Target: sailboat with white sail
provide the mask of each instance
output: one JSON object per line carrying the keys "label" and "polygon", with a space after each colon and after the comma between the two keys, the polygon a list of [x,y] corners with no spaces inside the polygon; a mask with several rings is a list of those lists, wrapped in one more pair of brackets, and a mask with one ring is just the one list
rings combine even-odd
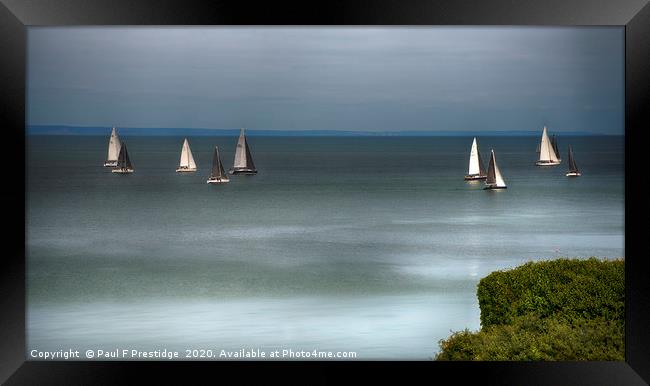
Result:
{"label": "sailboat with white sail", "polygon": [[115,127],[113,127],[109,140],[107,159],[104,163],[104,167],[113,167],[117,166],[117,162],[121,146],[121,143]]}
{"label": "sailboat with white sail", "polygon": [[240,132],[240,135],[237,143],[233,168],[232,167],[229,171],[230,174],[255,174],[257,173],[246,138],[244,132],[243,127]]}
{"label": "sailboat with white sail", "polygon": [[496,163],[495,155],[494,150],[491,150],[491,155],[488,167],[487,177],[485,181],[486,185],[484,189],[488,189],[492,190],[497,189],[506,189],[507,187],[498,167]]}
{"label": "sailboat with white sail", "polygon": [[195,172],[197,169],[195,161],[191,150],[187,138],[185,138],[182,148],[180,159],[179,166],[176,170],[176,172]]}
{"label": "sailboat with white sail", "polygon": [[222,163],[220,159],[218,147],[215,145],[212,164],[211,173],[207,181],[208,184],[213,183],[225,183],[229,182],[229,178],[225,172]]}
{"label": "sailboat with white sail", "polygon": [[567,177],[576,177],[581,176],[581,174],[577,166],[573,153],[572,147],[569,145],[568,157],[569,169],[567,173],[566,174]]}
{"label": "sailboat with white sail", "polygon": [[121,145],[116,167],[116,168],[111,171],[114,173],[133,173],[134,169],[129,157],[125,141]]}
{"label": "sailboat with white sail", "polygon": [[561,159],[560,159],[556,149],[557,145],[557,141],[555,140],[555,148],[552,142],[549,138],[546,126],[544,126],[540,146],[539,159],[536,163],[537,166],[553,166],[561,164]]}
{"label": "sailboat with white sail", "polygon": [[476,137],[474,137],[470,152],[470,156],[469,163],[468,174],[463,178],[466,180],[481,180],[486,178],[485,170],[478,146],[477,142]]}

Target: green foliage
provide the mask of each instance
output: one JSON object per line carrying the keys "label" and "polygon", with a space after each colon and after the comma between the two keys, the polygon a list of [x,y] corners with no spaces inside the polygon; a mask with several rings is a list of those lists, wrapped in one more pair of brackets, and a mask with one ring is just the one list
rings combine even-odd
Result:
{"label": "green foliage", "polygon": [[543,318],[558,314],[570,321],[576,318],[587,318],[624,319],[624,260],[605,261],[591,258],[587,260],[565,259],[537,262],[530,262],[510,271],[497,271],[480,280],[477,292],[481,314],[481,325],[485,327],[511,323],[515,317],[533,313]]}
{"label": "green foliage", "polygon": [[481,313],[482,330],[473,333],[467,330],[454,333],[448,339],[439,341],[441,352],[437,355],[437,360],[624,360],[624,260],[607,261],[592,258],[587,260],[565,259],[529,263],[512,270],[494,272],[481,280],[477,292]]}

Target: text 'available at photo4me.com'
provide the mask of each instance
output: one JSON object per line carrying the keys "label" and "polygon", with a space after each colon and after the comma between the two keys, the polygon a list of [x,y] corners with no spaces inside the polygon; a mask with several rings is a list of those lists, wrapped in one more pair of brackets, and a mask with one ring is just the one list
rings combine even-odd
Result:
{"label": "text 'available at photo4me.com'", "polygon": [[149,351],[129,348],[113,348],[111,349],[63,349],[55,351],[44,351],[33,349],[28,352],[28,360],[53,360],[57,361],[66,360],[250,360],[279,359],[332,359],[336,360],[353,359],[359,359],[356,351],[331,351],[314,349],[310,350],[296,350],[288,348],[274,349],[244,348],[237,350],[213,349],[188,349],[178,350],[158,349]]}

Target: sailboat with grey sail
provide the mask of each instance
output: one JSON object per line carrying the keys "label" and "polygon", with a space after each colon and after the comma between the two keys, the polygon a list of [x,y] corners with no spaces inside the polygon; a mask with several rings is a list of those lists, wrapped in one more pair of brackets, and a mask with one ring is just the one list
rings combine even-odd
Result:
{"label": "sailboat with grey sail", "polygon": [[215,146],[213,156],[212,166],[210,175],[206,182],[209,184],[216,183],[229,183],[229,178],[225,172],[224,168],[219,155],[219,150],[217,146]]}
{"label": "sailboat with grey sail", "polygon": [[485,181],[486,185],[484,189],[490,190],[499,189],[506,189],[507,187],[496,162],[494,150],[491,150],[491,154],[490,161],[488,167],[487,177]]}
{"label": "sailboat with grey sail", "polygon": [[569,144],[568,157],[569,169],[567,173],[566,174],[567,177],[576,177],[581,176],[581,173],[578,168],[576,164],[571,144],[570,146]]}
{"label": "sailboat with grey sail", "polygon": [[125,142],[122,142],[117,162],[116,168],[111,171],[114,173],[133,173],[134,169],[129,157],[127,149]]}
{"label": "sailboat with grey sail", "polygon": [[251,154],[251,152],[243,128],[242,128],[237,142],[235,155],[233,168],[229,169],[229,173],[234,175],[237,174],[251,175],[257,173]]}

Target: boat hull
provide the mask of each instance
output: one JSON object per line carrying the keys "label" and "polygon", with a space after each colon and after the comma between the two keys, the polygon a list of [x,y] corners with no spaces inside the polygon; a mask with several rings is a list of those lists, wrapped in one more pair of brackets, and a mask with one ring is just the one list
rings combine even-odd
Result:
{"label": "boat hull", "polygon": [[537,166],[553,166],[560,165],[561,163],[561,161],[538,161],[534,164]]}
{"label": "boat hull", "polygon": [[229,174],[234,175],[252,175],[257,174],[257,171],[252,169],[230,169],[229,172]]}
{"label": "boat hull", "polygon": [[505,186],[487,185],[489,186],[484,187],[484,190],[494,190],[507,189],[507,187]]}
{"label": "boat hull", "polygon": [[194,168],[180,168],[176,169],[176,172],[194,172],[198,169]]}
{"label": "boat hull", "polygon": [[570,172],[566,173],[566,176],[569,177],[576,177],[581,176],[581,173],[577,172]]}
{"label": "boat hull", "polygon": [[114,169],[113,168],[112,173],[119,173],[121,174],[132,173],[135,171],[132,169]]}
{"label": "boat hull", "polygon": [[211,184],[224,183],[228,183],[229,181],[229,179],[225,178],[209,178],[206,182],[206,183]]}
{"label": "boat hull", "polygon": [[485,175],[466,175],[464,178],[464,180],[470,181],[473,180],[484,180],[488,177]]}
{"label": "boat hull", "polygon": [[117,165],[117,161],[106,161],[103,166],[106,167],[116,167]]}

